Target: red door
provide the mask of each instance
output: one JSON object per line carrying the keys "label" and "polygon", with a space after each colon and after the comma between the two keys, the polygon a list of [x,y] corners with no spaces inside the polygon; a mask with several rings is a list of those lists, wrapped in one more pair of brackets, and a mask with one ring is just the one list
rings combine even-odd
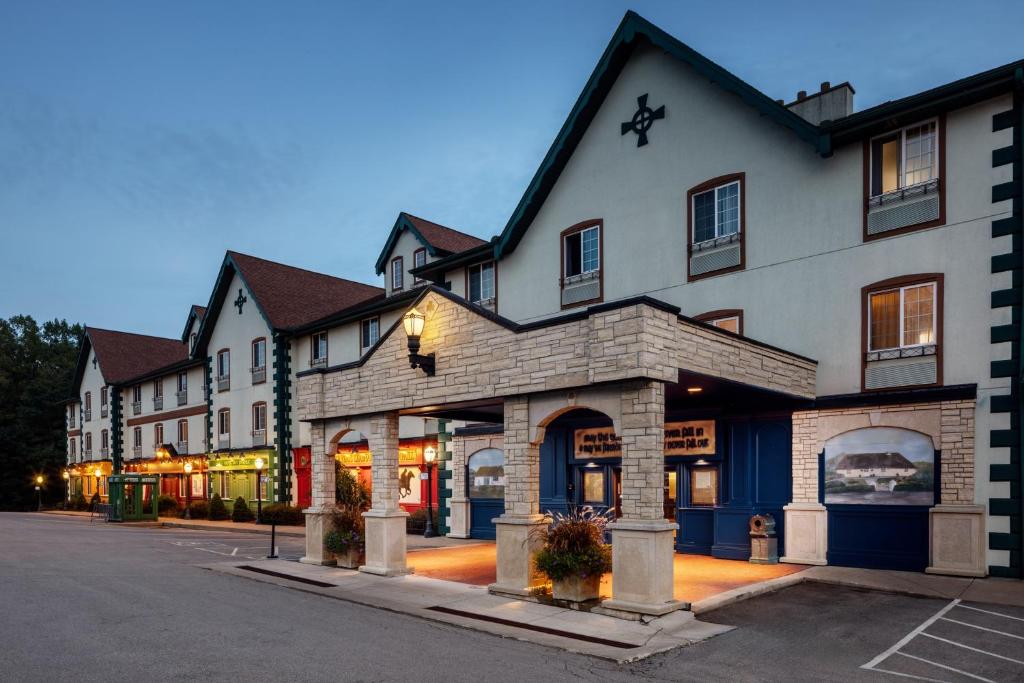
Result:
{"label": "red door", "polygon": [[302,509],[310,507],[312,503],[311,498],[311,448],[293,448],[293,460],[295,472],[295,487],[296,495],[295,499],[298,506]]}

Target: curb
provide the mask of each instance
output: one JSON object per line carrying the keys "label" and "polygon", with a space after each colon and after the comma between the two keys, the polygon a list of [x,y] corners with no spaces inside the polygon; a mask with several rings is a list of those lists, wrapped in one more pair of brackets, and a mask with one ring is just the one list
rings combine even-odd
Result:
{"label": "curb", "polygon": [[802,576],[803,572],[795,573],[740,587],[709,597],[691,604],[690,611],[696,616],[758,596],[791,587],[812,579]]}
{"label": "curb", "polygon": [[[207,531],[254,534],[268,536],[272,534],[269,526],[265,528],[243,528],[221,527],[214,527],[186,522],[170,522],[161,520],[158,524],[160,527]],[[276,536],[305,537],[305,531],[296,531],[290,528],[285,529],[277,529]]]}

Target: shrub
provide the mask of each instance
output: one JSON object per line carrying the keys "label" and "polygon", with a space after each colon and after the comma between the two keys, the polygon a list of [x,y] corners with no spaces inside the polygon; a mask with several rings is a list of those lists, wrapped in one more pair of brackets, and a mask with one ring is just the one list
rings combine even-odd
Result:
{"label": "shrub", "polygon": [[371,493],[369,488],[348,468],[336,461],[335,467],[336,481],[336,502],[341,506],[351,507],[361,511],[369,510],[371,503]]}
{"label": "shrub", "polygon": [[214,494],[208,506],[208,519],[216,521],[221,520],[226,520],[230,518],[228,511],[224,503],[219,494]]}
{"label": "shrub", "polygon": [[160,495],[158,499],[158,511],[159,515],[166,516],[176,515],[178,513],[179,505],[177,499],[168,495]]}
{"label": "shrub", "polygon": [[[425,531],[427,515],[426,508],[421,507],[409,513],[409,515],[406,519],[406,532],[412,534],[421,534]],[[439,533],[439,512],[436,507],[432,509],[432,522],[435,531]]]}
{"label": "shrub", "polygon": [[605,530],[609,520],[608,513],[597,513],[590,506],[572,509],[567,515],[555,514],[552,526],[544,531],[544,545],[536,558],[536,567],[555,582],[574,576],[581,578],[611,572],[612,555],[610,545],[604,543]]}
{"label": "shrub", "polygon": [[254,515],[247,505],[247,503],[243,497],[239,496],[234,503],[231,515],[231,521],[241,523],[254,521]]}
{"label": "shrub", "polygon": [[[206,519],[209,515],[209,504],[204,500],[200,500],[196,501],[193,501],[188,509],[190,510],[190,517],[193,519]],[[179,512],[179,516],[184,517],[185,509],[184,506]]]}
{"label": "shrub", "polygon": [[336,506],[330,517],[330,524],[331,530],[326,533],[324,539],[325,547],[331,552],[337,554],[343,554],[352,549],[365,550],[365,521],[362,515],[362,511],[350,506]]}
{"label": "shrub", "polygon": [[300,525],[304,524],[305,518],[300,508],[283,503],[275,503],[264,507],[262,513],[262,521],[267,524],[288,525]]}
{"label": "shrub", "polygon": [[72,510],[85,511],[89,509],[89,504],[86,500],[83,494],[79,492],[73,496],[66,509]]}
{"label": "shrub", "polygon": [[92,496],[89,503],[88,509],[93,510],[96,506],[102,502],[99,492],[95,492]]}

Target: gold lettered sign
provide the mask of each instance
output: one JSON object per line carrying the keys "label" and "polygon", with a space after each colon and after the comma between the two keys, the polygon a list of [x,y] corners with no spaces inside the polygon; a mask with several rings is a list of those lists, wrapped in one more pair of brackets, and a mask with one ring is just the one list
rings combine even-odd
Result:
{"label": "gold lettered sign", "polygon": [[[664,454],[668,456],[715,455],[715,420],[701,420],[699,421],[673,422],[665,424]],[[580,459],[611,458],[622,457],[621,438],[616,435],[611,427],[576,429],[574,436],[575,448],[575,458]]]}
{"label": "gold lettered sign", "polygon": [[716,451],[715,436],[715,420],[701,420],[699,421],[676,422],[666,423],[665,430],[664,452],[666,456],[695,455],[714,455]]}
{"label": "gold lettered sign", "polygon": [[[366,450],[358,450],[354,452],[339,449],[335,457],[340,462],[344,465],[350,467],[367,467],[371,465],[372,459],[372,455],[370,451]],[[422,460],[422,454],[420,449],[417,448],[399,449],[399,465],[414,465],[421,464]]]}

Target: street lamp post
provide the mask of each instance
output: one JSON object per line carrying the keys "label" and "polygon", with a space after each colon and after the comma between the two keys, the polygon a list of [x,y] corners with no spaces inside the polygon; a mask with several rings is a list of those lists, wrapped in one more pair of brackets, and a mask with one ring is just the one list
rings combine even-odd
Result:
{"label": "street lamp post", "polygon": [[70,501],[70,476],[67,470],[62,471],[62,477],[65,483],[66,491],[65,501],[66,503]]}
{"label": "street lamp post", "polygon": [[423,535],[426,539],[438,536],[433,526],[432,516],[432,466],[436,456],[436,449],[429,445],[424,451],[424,459],[427,471],[427,512],[425,528]]}
{"label": "street lamp post", "polygon": [[255,459],[254,466],[257,474],[256,487],[257,509],[256,524],[262,524],[262,498],[261,494],[262,472],[264,465],[263,459],[259,457]]}
{"label": "street lamp post", "polygon": [[41,511],[41,488],[43,481],[42,475],[37,475],[35,479],[35,490],[37,493],[37,511]]}
{"label": "street lamp post", "polygon": [[190,513],[191,501],[191,475],[193,467],[192,462],[186,462],[183,467],[186,477],[185,476],[186,500],[186,508],[184,516],[186,520],[191,519]]}

